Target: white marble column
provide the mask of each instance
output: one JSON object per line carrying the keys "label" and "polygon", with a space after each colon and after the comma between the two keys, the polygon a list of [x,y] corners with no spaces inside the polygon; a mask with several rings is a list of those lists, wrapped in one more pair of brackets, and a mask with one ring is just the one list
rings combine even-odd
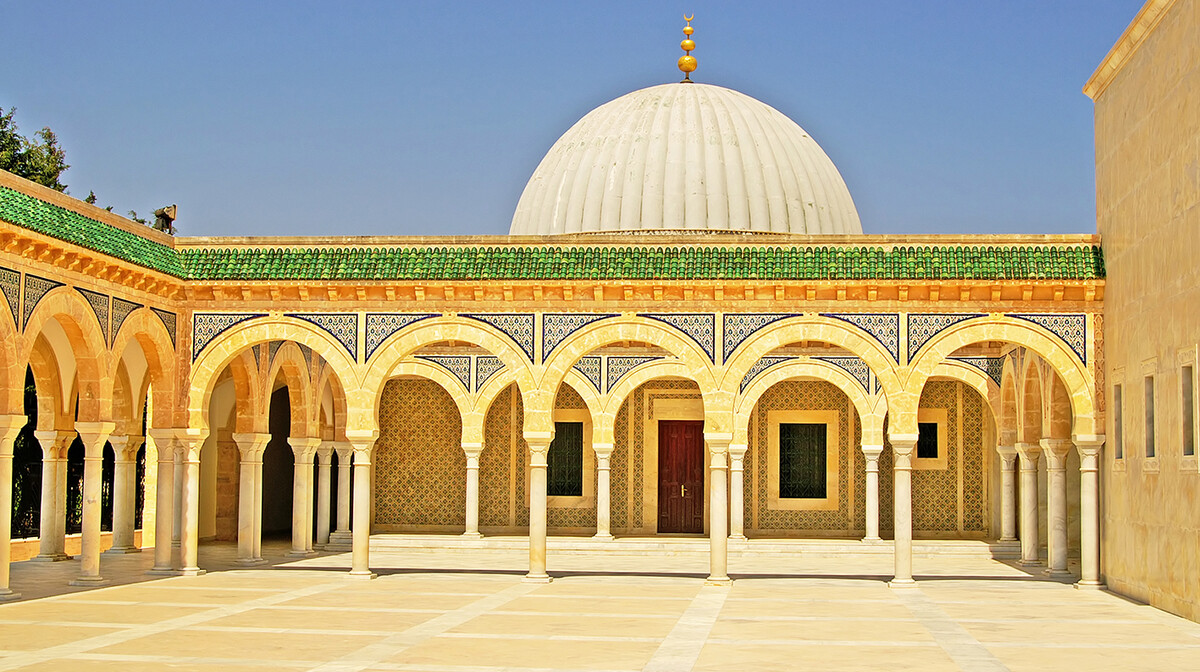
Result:
{"label": "white marble column", "polygon": [[1001,446],[997,445],[996,451],[1001,460],[1000,478],[1001,482],[1000,495],[1001,530],[999,541],[1013,541],[1017,540],[1016,531],[1016,475],[1017,451],[1013,446]]}
{"label": "white marble column", "polygon": [[104,447],[115,426],[113,422],[77,422],[75,426],[85,450],[84,461],[84,480],[82,498],[82,526],[80,560],[80,574],[69,584],[79,586],[97,586],[108,582],[100,576],[100,559],[102,468]]}
{"label": "white marble column", "polygon": [[889,439],[893,450],[894,508],[894,577],[889,585],[894,588],[906,588],[915,587],[912,566],[912,504],[911,485],[912,459],[918,437],[914,435],[891,435]]}
{"label": "white marble column", "polygon": [[1039,504],[1038,481],[1038,462],[1041,452],[1040,445],[1033,443],[1016,443],[1016,449],[1020,462],[1020,498],[1021,502],[1020,521],[1021,557],[1017,564],[1028,566],[1040,565],[1039,554]]}
{"label": "white marble column", "polygon": [[314,554],[312,549],[313,473],[313,462],[317,448],[321,441],[319,438],[293,437],[287,440],[294,453],[293,502],[292,531],[292,548],[288,555],[292,557],[306,557]]}
{"label": "white marble column", "polygon": [[115,435],[108,438],[114,452],[112,546],[104,553],[116,555],[142,552],[135,544],[136,508],[136,469],[137,453],[141,446],[143,438],[137,435]]}
{"label": "white marble column", "polygon": [[882,541],[879,533],[879,460],[883,450],[883,446],[875,445],[862,445],[861,449],[866,460],[865,473],[865,531],[864,542],[877,542]]}
{"label": "white marble column", "polygon": [[336,523],[336,527],[330,538],[330,544],[342,547],[350,547],[352,540],[350,525],[351,470],[352,450],[351,445],[347,442],[335,442],[334,448],[338,461],[338,477]]}
{"label": "white marble column", "polygon": [[10,583],[12,502],[14,441],[28,421],[25,415],[0,416],[0,602],[15,600],[20,598],[19,594],[11,590]]}
{"label": "white marble column", "polygon": [[174,510],[176,486],[174,481],[176,460],[175,429],[151,429],[148,433],[154,442],[158,457],[157,464],[155,534],[154,564],[148,574],[165,575],[174,574],[176,569],[172,561],[174,541],[173,536],[177,516]]}
{"label": "white marble column", "polygon": [[735,540],[747,540],[744,531],[744,458],[749,446],[743,444],[729,444],[729,538]]}
{"label": "white marble column", "polygon": [[1048,556],[1046,573],[1052,576],[1069,576],[1068,563],[1067,498],[1066,489],[1066,462],[1073,443],[1068,439],[1041,439],[1040,444],[1047,461],[1047,507],[1048,529]]}
{"label": "white marble column", "polygon": [[466,499],[464,537],[476,539],[483,537],[479,531],[479,460],[483,447],[482,443],[474,442],[463,442],[462,446],[466,459],[466,482],[465,489]]}
{"label": "white marble column", "polygon": [[596,458],[596,516],[597,524],[594,539],[605,541],[612,540],[613,536],[611,532],[611,458],[614,448],[613,444],[605,443],[593,443],[592,447]]}
{"label": "white marble column", "polygon": [[369,569],[369,537],[370,533],[372,488],[371,479],[371,455],[379,431],[356,433],[347,432],[347,438],[353,450],[354,492],[352,536],[353,534],[351,578],[372,579],[377,576]]}
{"label": "white marble column", "polygon": [[1099,504],[1099,486],[1098,473],[1101,450],[1104,440],[1103,436],[1076,436],[1074,441],[1080,456],[1081,488],[1080,510],[1081,514],[1081,579],[1076,584],[1076,588],[1095,589],[1104,587],[1100,573]]}
{"label": "white marble column", "polygon": [[[38,430],[33,433],[42,448],[43,457],[39,531],[39,554],[32,560],[39,561],[58,561],[72,559],[65,552],[65,524],[58,521],[65,518],[65,471],[59,467],[65,465],[66,453],[75,436],[75,432],[61,432],[57,430]],[[63,498],[58,496],[59,491],[63,491]]]}
{"label": "white marble column", "polygon": [[[175,456],[173,481],[174,487],[172,545],[177,552],[181,545],[181,538],[183,531],[183,506],[184,490],[186,486],[185,469],[185,463],[181,457],[180,446],[176,441],[175,446]],[[182,567],[182,561],[176,557],[175,562],[176,567]]]}
{"label": "white marble column", "polygon": [[727,569],[728,565],[728,518],[729,514],[727,492],[729,447],[732,438],[730,434],[705,432],[704,436],[709,458],[709,505],[710,573],[705,583],[709,585],[726,585],[730,583]]}
{"label": "white marble column", "polygon": [[547,503],[547,455],[553,435],[550,431],[545,433],[525,433],[525,439],[530,451],[530,474],[529,478],[530,496],[529,529],[529,570],[523,582],[549,583],[551,578],[546,571]]}
{"label": "white marble column", "polygon": [[261,556],[261,526],[262,456],[271,437],[270,433],[236,433],[231,436],[238,447],[240,458],[238,512],[238,553],[237,562],[241,565],[260,565],[266,562]]}
{"label": "white marble column", "polygon": [[183,482],[178,489],[182,491],[181,504],[180,564],[179,574],[186,576],[197,576],[205,573],[198,565],[199,525],[199,506],[200,454],[207,435],[194,430],[184,430],[177,435],[177,453],[183,468]]}
{"label": "white marble column", "polygon": [[333,444],[329,441],[322,441],[318,446],[316,453],[317,467],[316,520],[316,538],[313,546],[322,548],[330,542],[331,475]]}

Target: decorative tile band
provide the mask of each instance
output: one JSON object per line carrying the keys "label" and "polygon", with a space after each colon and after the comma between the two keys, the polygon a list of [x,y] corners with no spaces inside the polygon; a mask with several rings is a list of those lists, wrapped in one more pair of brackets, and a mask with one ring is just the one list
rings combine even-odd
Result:
{"label": "decorative tile band", "polygon": [[977,313],[969,314],[908,314],[907,319],[908,336],[907,351],[907,360],[911,362],[922,346],[931,340],[934,336],[952,325],[985,315]]}
{"label": "decorative tile band", "polygon": [[106,344],[111,344],[109,316],[109,296],[103,294],[80,288],[76,288],[92,309],[96,316]]}
{"label": "decorative tile band", "polygon": [[[142,304],[137,303],[116,297],[113,297],[111,310],[112,316],[112,335],[114,340],[119,333],[124,322],[132,312],[142,307]],[[193,345],[196,340],[193,339]]]}
{"label": "decorative tile band", "polygon": [[499,330],[511,338],[526,355],[531,364],[534,358],[534,314],[462,314],[461,316],[483,322]]}
{"label": "decorative tile band", "polygon": [[849,314],[823,313],[822,316],[837,319],[851,324],[869,334],[882,344],[892,356],[894,361],[899,362],[899,314],[883,313],[853,313]]}
{"label": "decorative tile band", "polygon": [[151,308],[152,312],[161,320],[169,335],[173,348],[177,343],[177,317],[175,313],[156,308]]}
{"label": "decorative tile band", "polygon": [[648,362],[659,360],[665,358],[661,356],[607,356],[607,373],[606,390],[611,391],[619,380],[632,370],[637,367]]}
{"label": "decorative tile band", "polygon": [[667,324],[682,332],[696,342],[708,356],[710,361],[714,361],[715,323],[715,313],[647,314],[643,313],[640,316],[656,320]]}
{"label": "decorative tile band", "polygon": [[742,393],[752,382],[756,378],[766,370],[778,364],[799,358],[792,356],[770,356],[761,358],[748,370],[740,384],[739,393]]}
{"label": "decorative tile band", "polygon": [[614,314],[579,314],[575,313],[557,314],[551,313],[542,315],[542,359],[544,363],[553,350],[574,332],[587,325],[604,319],[618,316]]}
{"label": "decorative tile band", "polygon": [[998,386],[1002,384],[1004,362],[1006,357],[1003,356],[999,357],[950,357],[949,359],[967,364],[978,369],[994,381]]}
{"label": "decorative tile band", "polygon": [[864,391],[870,391],[870,383],[871,373],[869,367],[861,358],[852,356],[816,356],[811,359],[829,363],[842,369],[848,373],[863,387]]}
{"label": "decorative tile band", "polygon": [[402,329],[416,322],[439,316],[433,313],[417,314],[391,313],[367,313],[365,320],[365,353],[364,360],[369,360],[376,350],[391,336]]}
{"label": "decorative tile band", "polygon": [[758,314],[724,314],[723,319],[723,361],[727,361],[737,348],[741,344],[754,333],[766,326],[774,322],[795,316],[795,314],[785,313],[760,313]]}
{"label": "decorative tile band", "polygon": [[194,362],[201,351],[222,333],[236,325],[246,321],[261,317],[266,317],[266,313],[193,313],[192,358]]}
{"label": "decorative tile band", "polygon": [[21,278],[20,273],[14,270],[0,267],[0,287],[8,303],[13,319],[14,327],[18,322],[18,309],[20,298],[20,286]]}
{"label": "decorative tile band", "polygon": [[418,355],[415,358],[430,362],[441,367],[453,375],[463,386],[465,390],[471,390],[471,358],[467,356]]}
{"label": "decorative tile band", "polygon": [[310,323],[327,332],[345,348],[352,359],[357,359],[358,351],[358,313],[291,313],[286,316],[299,319]]}
{"label": "decorative tile band", "polygon": [[1009,317],[1025,320],[1041,326],[1057,336],[1079,357],[1080,361],[1086,365],[1088,361],[1086,350],[1087,318],[1086,314],[1008,314]]}
{"label": "decorative tile band", "polygon": [[22,330],[24,329],[37,305],[48,292],[63,285],[63,283],[31,275],[25,274],[24,304],[22,314]]}
{"label": "decorative tile band", "polygon": [[597,392],[602,392],[601,386],[602,358],[599,356],[583,356],[574,364],[573,368],[581,374],[586,379],[590,382]]}

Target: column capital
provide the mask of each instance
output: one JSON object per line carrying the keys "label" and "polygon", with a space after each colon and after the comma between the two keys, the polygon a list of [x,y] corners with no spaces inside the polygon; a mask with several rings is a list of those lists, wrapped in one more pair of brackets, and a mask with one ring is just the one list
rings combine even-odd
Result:
{"label": "column capital", "polygon": [[242,462],[254,462],[261,461],[263,453],[272,436],[268,433],[247,432],[245,433],[233,433],[231,437],[237,446]]}
{"label": "column capital", "polygon": [[190,463],[198,463],[200,452],[208,435],[208,429],[188,428],[180,428],[175,430],[174,437],[176,450],[183,462]]}
{"label": "column capital", "polygon": [[1064,439],[1044,438],[1039,441],[1040,446],[1047,459],[1047,468],[1057,470],[1064,469],[1067,457],[1073,446],[1071,439]]}
{"label": "column capital", "polygon": [[333,441],[327,440],[321,440],[316,449],[316,453],[322,464],[328,465],[331,460],[331,456],[334,450],[334,445]]}
{"label": "column capital", "polygon": [[355,462],[358,464],[369,464],[369,460],[379,433],[378,429],[362,430],[353,430],[347,429],[345,433],[347,441],[354,455]]}
{"label": "column capital", "polygon": [[43,454],[43,459],[65,459],[65,452],[76,435],[75,431],[51,429],[52,430],[35,430],[34,435],[42,448]]}
{"label": "column capital", "polygon": [[888,438],[892,448],[894,456],[893,471],[911,471],[912,465],[912,459],[918,439],[918,434],[890,434]]}
{"label": "column capital", "polygon": [[1094,472],[1098,471],[1099,465],[1099,458],[1105,439],[1104,435],[1076,435],[1073,440],[1075,446],[1080,456],[1080,472]]}
{"label": "column capital", "polygon": [[1012,445],[997,445],[995,448],[996,452],[1002,461],[1004,468],[1009,469],[1013,468],[1017,459],[1017,449]]}
{"label": "column capital", "polygon": [[1022,442],[1017,442],[1014,447],[1021,460],[1023,467],[1027,464],[1031,464],[1035,466],[1042,451],[1041,447],[1038,443]]}
{"label": "column capital", "polygon": [[0,443],[9,444],[13,441],[28,422],[27,416],[14,414],[12,415],[0,415]]}
{"label": "column capital", "polygon": [[102,421],[94,422],[75,422],[75,428],[85,448],[85,460],[91,453],[92,457],[102,456],[104,446],[115,429],[115,423]]}
{"label": "column capital", "polygon": [[143,440],[142,435],[117,434],[109,437],[108,441],[114,449],[114,462],[128,462],[135,461],[138,450]]}
{"label": "column capital", "polygon": [[861,450],[869,464],[873,462],[877,463],[885,446],[879,445],[862,445]]}
{"label": "column capital", "polygon": [[710,452],[720,452],[724,453],[728,451],[729,447],[733,440],[733,434],[730,432],[716,432],[704,431],[703,436],[705,442],[709,448]]}
{"label": "column capital", "polygon": [[609,459],[614,451],[615,447],[612,443],[597,443],[593,442],[592,449],[597,458],[602,459]]}
{"label": "column capital", "polygon": [[481,454],[484,447],[482,442],[468,442],[464,441],[460,444],[465,455],[469,458],[478,458]]}
{"label": "column capital", "polygon": [[530,467],[546,467],[549,447],[553,439],[554,435],[553,431],[527,431],[522,434],[530,452]]}
{"label": "column capital", "polygon": [[747,444],[740,444],[730,443],[727,448],[731,459],[739,461],[743,459],[749,448]]}
{"label": "column capital", "polygon": [[339,467],[344,466],[349,466],[348,461],[350,460],[353,450],[352,444],[348,441],[336,441],[332,444],[334,450],[338,457],[339,461]]}
{"label": "column capital", "polygon": [[314,437],[290,437],[286,440],[294,453],[296,459],[311,462],[322,440]]}

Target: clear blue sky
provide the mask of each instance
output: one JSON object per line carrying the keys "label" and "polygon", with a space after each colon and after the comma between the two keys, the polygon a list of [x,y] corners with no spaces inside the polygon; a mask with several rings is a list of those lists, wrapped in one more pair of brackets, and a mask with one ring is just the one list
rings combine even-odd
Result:
{"label": "clear blue sky", "polygon": [[64,180],[76,198],[95,190],[101,205],[143,213],[177,202],[182,235],[505,234],[523,185],[553,141],[585,112],[626,92],[676,79],[683,12],[695,12],[697,80],[735,88],[778,108],[810,132],[832,158],[850,186],[867,233],[1039,233],[1095,231],[1092,105],[1080,88],[1139,9],[1142,0],[727,2],[681,2],[411,3],[389,2],[0,2],[0,107],[18,107],[16,120],[26,135],[47,124],[58,134],[72,165]]}

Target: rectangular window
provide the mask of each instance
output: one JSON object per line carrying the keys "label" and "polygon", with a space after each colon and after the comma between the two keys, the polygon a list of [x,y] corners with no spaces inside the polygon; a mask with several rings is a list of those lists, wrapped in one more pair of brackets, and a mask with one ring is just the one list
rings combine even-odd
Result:
{"label": "rectangular window", "polygon": [[780,433],[779,452],[779,497],[795,499],[823,499],[827,497],[827,461],[826,452],[827,428],[825,424],[780,423],[779,428]]}
{"label": "rectangular window", "polygon": [[1195,456],[1195,412],[1194,389],[1194,365],[1184,365],[1181,370],[1182,432],[1182,447],[1184,456]]}
{"label": "rectangular window", "polygon": [[583,422],[555,422],[555,436],[549,447],[547,458],[547,496],[581,496],[583,489]]}
{"label": "rectangular window", "polygon": [[1115,385],[1113,388],[1113,419],[1114,423],[1113,430],[1113,441],[1114,459],[1123,459],[1123,421],[1122,398],[1122,385]]}
{"label": "rectangular window", "polygon": [[920,459],[937,459],[940,454],[938,440],[938,424],[935,422],[920,422],[918,425],[918,440],[916,450],[916,457]]}
{"label": "rectangular window", "polygon": [[1155,429],[1154,420],[1155,416],[1154,399],[1154,376],[1146,376],[1144,381],[1145,389],[1145,454],[1147,458],[1152,458],[1156,456],[1155,447]]}

